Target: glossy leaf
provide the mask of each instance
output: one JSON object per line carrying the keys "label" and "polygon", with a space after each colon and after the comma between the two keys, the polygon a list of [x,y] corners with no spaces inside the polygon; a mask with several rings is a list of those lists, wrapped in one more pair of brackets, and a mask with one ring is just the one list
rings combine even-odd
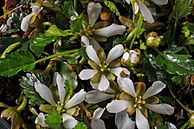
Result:
{"label": "glossy leaf", "polygon": [[58,111],[54,111],[49,113],[48,114],[46,117],[45,121],[48,126],[54,129],[62,129],[63,127],[62,126],[61,117]]}
{"label": "glossy leaf", "polygon": [[17,51],[15,52],[10,55],[5,57],[6,58],[0,59],[0,76],[11,76],[15,75],[20,71],[22,70],[27,71],[33,70],[35,66],[35,60],[33,55],[28,51]]}
{"label": "glossy leaf", "polygon": [[194,61],[193,59],[189,59],[190,56],[186,55],[169,54],[164,54],[163,53],[164,57],[160,55],[156,58],[156,64],[161,68],[167,71],[168,73],[173,74],[183,75],[194,74]]}
{"label": "glossy leaf", "polygon": [[18,81],[20,81],[20,85],[23,89],[23,91],[26,96],[29,100],[29,103],[33,105],[36,104],[40,105],[41,104],[45,102],[39,95],[36,91],[34,87],[34,83],[38,80],[33,76],[31,75],[27,77],[21,77],[23,78]]}
{"label": "glossy leaf", "polygon": [[69,32],[64,30],[60,30],[56,25],[51,25],[53,26],[50,26],[48,30],[45,31],[45,36],[68,36],[69,34]]}
{"label": "glossy leaf", "polygon": [[71,20],[71,25],[70,26],[72,34],[73,33],[78,32],[82,29],[83,29],[82,23],[82,19],[80,18],[77,19],[72,21]]}
{"label": "glossy leaf", "polygon": [[51,36],[46,36],[43,34],[39,34],[38,36],[31,40],[30,47],[31,50],[35,53],[41,53],[44,49],[47,44],[49,44],[53,42],[57,39],[57,37]]}

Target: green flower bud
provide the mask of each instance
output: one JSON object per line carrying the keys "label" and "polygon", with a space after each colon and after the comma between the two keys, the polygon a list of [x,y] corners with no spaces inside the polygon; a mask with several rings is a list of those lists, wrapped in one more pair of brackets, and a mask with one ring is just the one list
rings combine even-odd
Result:
{"label": "green flower bud", "polygon": [[161,37],[156,35],[158,34],[156,32],[152,32],[150,33],[149,33],[146,39],[146,45],[151,48],[154,47],[158,47],[160,45],[161,41]]}

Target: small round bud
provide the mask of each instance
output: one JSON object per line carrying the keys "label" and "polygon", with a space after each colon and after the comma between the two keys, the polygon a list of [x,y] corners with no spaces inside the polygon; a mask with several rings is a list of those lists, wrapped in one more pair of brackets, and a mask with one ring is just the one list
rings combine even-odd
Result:
{"label": "small round bud", "polygon": [[109,12],[103,11],[102,13],[101,11],[100,18],[105,21],[110,19],[110,17],[111,17]]}
{"label": "small round bud", "polygon": [[190,121],[190,127],[194,127],[194,114],[191,114],[189,121]]}
{"label": "small round bud", "polygon": [[146,39],[146,45],[151,48],[154,47],[158,47],[160,45],[161,41],[161,37],[156,35],[158,34],[156,32],[152,32],[150,33],[149,33]]}

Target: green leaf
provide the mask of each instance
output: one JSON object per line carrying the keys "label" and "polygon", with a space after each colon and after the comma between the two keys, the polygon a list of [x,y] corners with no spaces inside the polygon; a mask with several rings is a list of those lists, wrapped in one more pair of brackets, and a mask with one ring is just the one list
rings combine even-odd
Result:
{"label": "green leaf", "polygon": [[9,55],[2,59],[0,59],[0,76],[7,76],[9,77],[15,75],[20,71],[22,70],[27,71],[33,70],[35,66],[35,60],[33,55],[28,51],[17,51],[15,52],[10,55]]}
{"label": "green leaf", "polygon": [[184,85],[186,80],[186,76],[177,75],[175,76],[174,76],[171,78],[172,82],[176,84],[177,85]]}
{"label": "green leaf", "polygon": [[120,16],[120,13],[114,3],[110,1],[106,0],[104,2],[104,3],[112,12],[116,14],[116,16]]}
{"label": "green leaf", "polygon": [[190,14],[192,9],[191,5],[191,1],[193,0],[176,0],[175,5],[175,13],[177,20],[182,18]]}
{"label": "green leaf", "polygon": [[46,45],[52,43],[53,42],[58,38],[56,37],[50,36],[46,36],[43,34],[39,34],[38,36],[31,40],[30,46],[30,50],[31,48],[32,52],[37,53],[42,53],[40,52],[44,51],[44,49]]}
{"label": "green leaf", "polygon": [[169,122],[165,122],[165,124],[161,124],[156,126],[156,127],[153,128],[155,129],[176,129],[176,126],[173,124]]}
{"label": "green leaf", "polygon": [[74,17],[78,16],[77,12],[75,11],[71,3],[71,1],[64,1],[63,4],[62,8],[63,12],[64,15],[69,19],[73,16]]}
{"label": "green leaf", "polygon": [[188,58],[191,56],[185,55],[169,54],[164,54],[162,55],[164,56],[160,55],[156,58],[156,64],[160,67],[168,72],[168,73],[173,74],[183,75],[194,74],[194,60]]}
{"label": "green leaf", "polygon": [[138,21],[137,25],[136,29],[137,27],[136,34],[139,39],[140,35],[144,32],[144,29],[142,29],[143,22],[143,18],[142,15],[140,15]]}
{"label": "green leaf", "polygon": [[53,129],[63,129],[61,120],[61,116],[58,111],[54,111],[49,113],[48,112],[48,116],[47,114],[45,121],[47,125],[48,124],[49,127]]}
{"label": "green leaf", "polygon": [[80,18],[77,19],[72,21],[71,20],[71,25],[70,26],[72,34],[73,33],[78,32],[82,29],[83,29],[82,23],[82,19]]}
{"label": "green leaf", "polygon": [[35,82],[39,81],[38,80],[33,74],[27,74],[27,77],[21,77],[23,78],[19,80],[20,82],[20,86],[24,89],[22,90],[26,96],[29,100],[29,102],[31,105],[35,105],[35,104],[39,105],[45,102],[39,95],[36,91],[34,87]]}
{"label": "green leaf", "polygon": [[61,30],[55,25],[51,25],[53,26],[50,26],[48,30],[45,31],[45,36],[68,36],[69,34],[70,33],[66,30]]}
{"label": "green leaf", "polygon": [[79,122],[75,127],[74,129],[88,129],[88,128],[83,122]]}

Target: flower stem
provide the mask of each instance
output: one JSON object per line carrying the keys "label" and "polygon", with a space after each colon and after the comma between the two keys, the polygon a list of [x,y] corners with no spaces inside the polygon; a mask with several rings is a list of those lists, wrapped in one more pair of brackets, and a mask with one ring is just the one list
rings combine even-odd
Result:
{"label": "flower stem", "polygon": [[185,129],[189,124],[190,120],[189,120],[179,129]]}
{"label": "flower stem", "polygon": [[27,103],[27,97],[25,96],[23,96],[23,100],[20,106],[17,108],[18,112],[20,112],[26,107]]}
{"label": "flower stem", "polygon": [[74,10],[77,11],[77,0],[74,0]]}
{"label": "flower stem", "polygon": [[67,54],[78,52],[79,49],[72,49],[74,50],[70,50],[62,52],[48,56],[40,59],[35,62],[35,64],[45,61],[49,59],[51,59],[55,57],[60,56]]}

